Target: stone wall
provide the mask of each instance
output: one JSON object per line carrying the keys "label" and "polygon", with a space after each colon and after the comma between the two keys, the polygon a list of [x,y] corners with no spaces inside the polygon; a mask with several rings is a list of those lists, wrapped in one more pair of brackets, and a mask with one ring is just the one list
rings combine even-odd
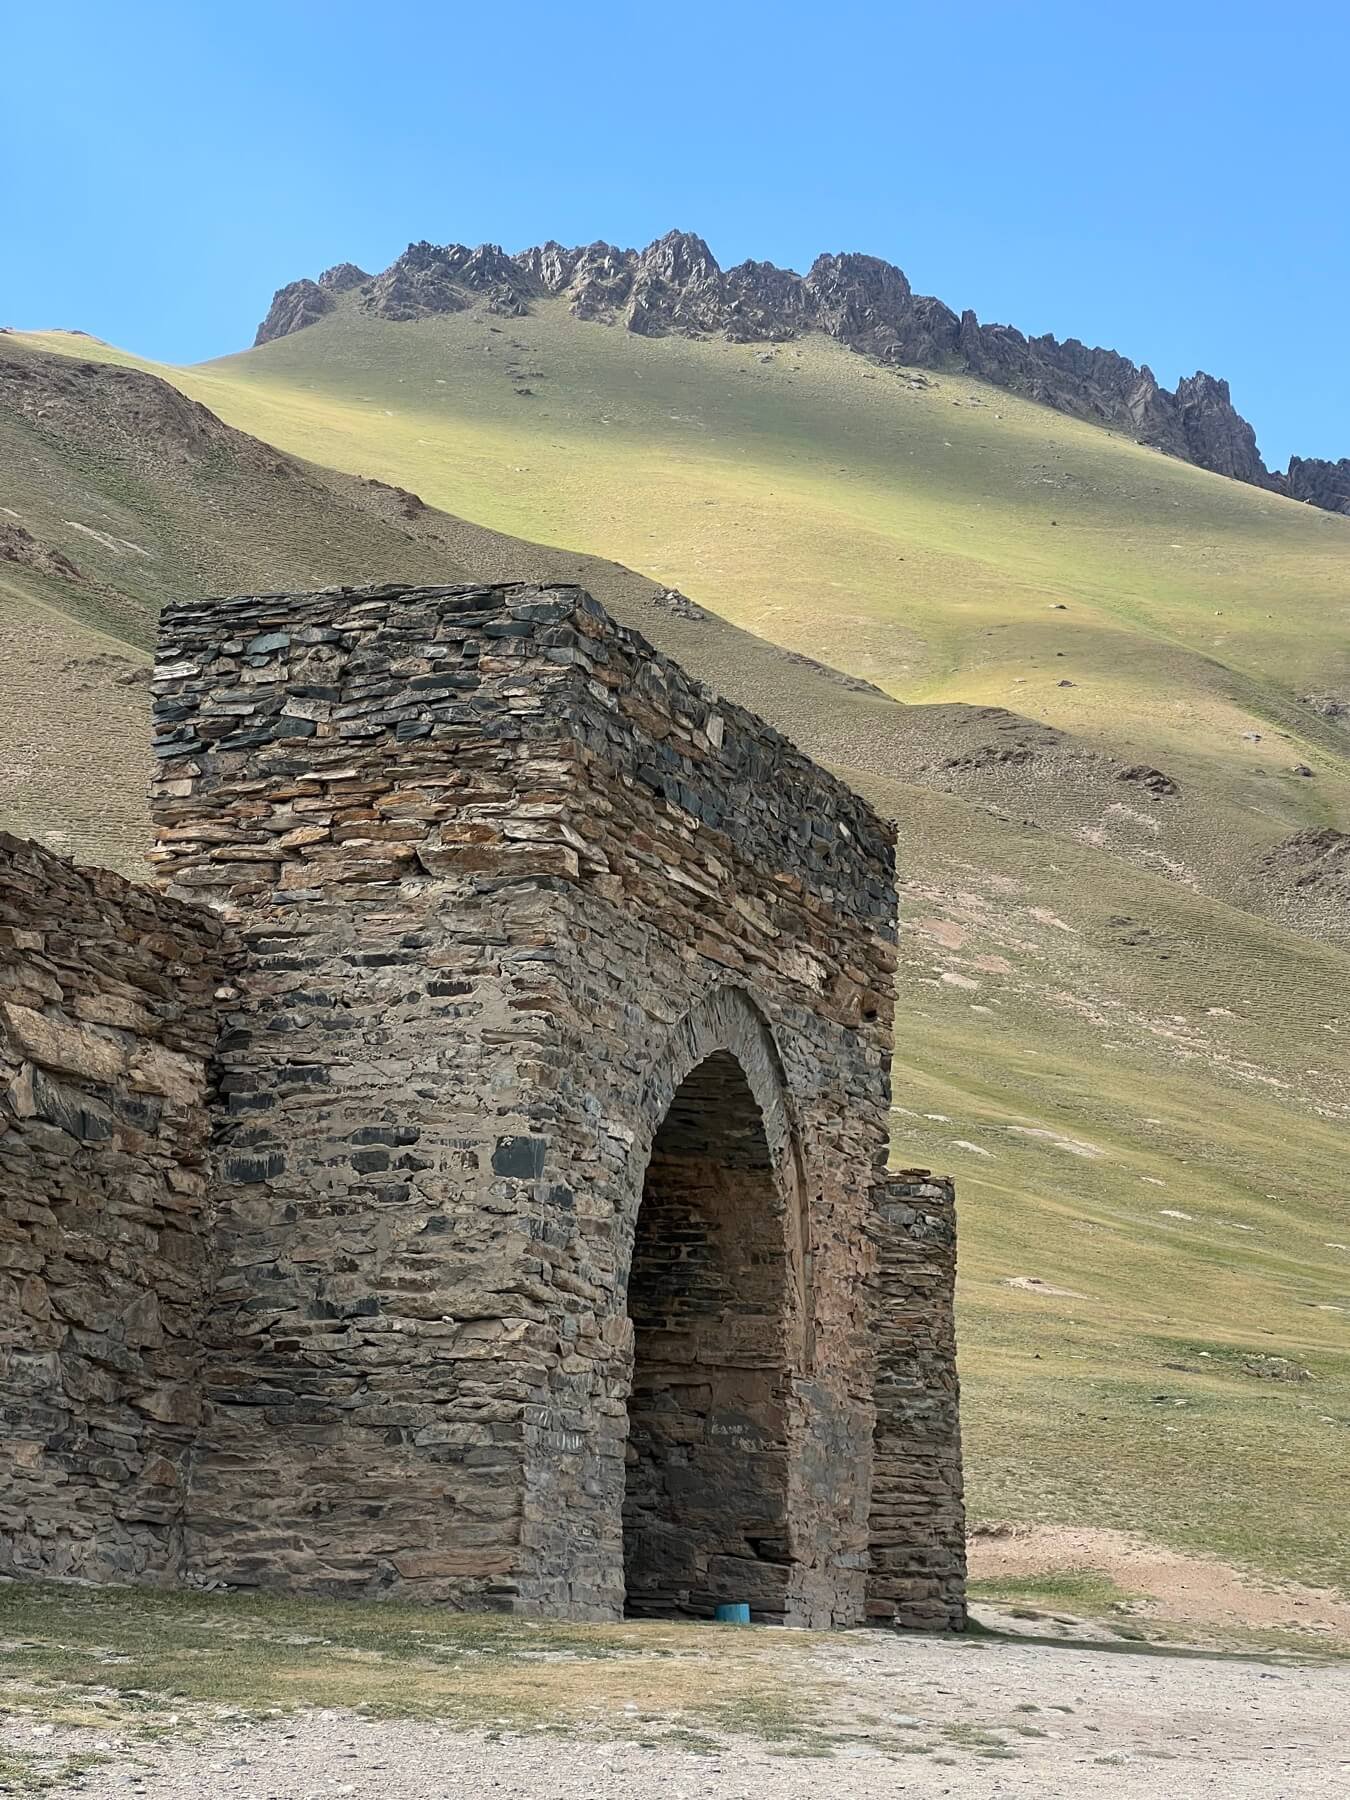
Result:
{"label": "stone wall", "polygon": [[962,1624],[961,1488],[952,1316],[954,1230],[949,1183],[886,1172],[895,901],[890,827],[757,718],[716,698],[575,590],[505,586],[254,596],[169,609],[157,674],[155,810],[163,896],[0,837],[0,1572],[381,1593],[582,1617],[709,1612],[722,1600],[748,1600],[757,1618],[826,1626],[870,1618],[927,1627]]}
{"label": "stone wall", "polygon": [[875,1225],[879,1250],[875,1302],[878,1356],[868,1618],[876,1622],[921,1629],[962,1629],[965,1623],[965,1531],[953,1299],[956,1267],[956,1225],[953,1184],[923,1169],[891,1173],[882,1188]]}
{"label": "stone wall", "polygon": [[198,1417],[197,1344],[210,1267],[204,1217],[208,1123],[205,1099],[223,933],[216,919],[99,870],[79,870],[37,846],[0,834],[0,1573],[169,1582],[180,1573],[185,1486]]}
{"label": "stone wall", "polygon": [[172,894],[210,900],[236,922],[241,948],[223,1024],[216,1199],[222,1261],[206,1342],[206,1416],[194,1485],[189,1550],[201,1572],[240,1582],[408,1594],[587,1616],[614,1616],[623,1607],[625,1458],[636,1343],[627,1287],[652,1147],[678,1093],[709,1057],[733,1058],[752,1096],[769,1177],[754,1189],[773,1266],[746,1282],[751,1299],[692,1360],[724,1373],[698,1387],[664,1351],[637,1386],[681,1425],[646,1511],[679,1475],[703,1506],[711,1473],[775,1467],[783,1519],[766,1518],[762,1483],[727,1490],[740,1526],[693,1545],[670,1603],[688,1612],[745,1596],[765,1615],[827,1625],[861,1617],[866,1573],[874,1359],[866,1303],[873,1253],[869,1224],[887,1147],[894,905],[891,833],[862,802],[755,718],[705,691],[575,590],[499,587],[362,590],[203,602],[166,613],[157,682],[157,862]]}

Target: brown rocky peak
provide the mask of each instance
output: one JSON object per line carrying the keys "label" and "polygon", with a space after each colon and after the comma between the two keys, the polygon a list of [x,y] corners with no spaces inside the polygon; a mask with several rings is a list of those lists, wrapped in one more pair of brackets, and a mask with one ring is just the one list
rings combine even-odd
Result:
{"label": "brown rocky peak", "polygon": [[672,287],[683,289],[717,282],[721,274],[720,267],[705,241],[696,235],[678,230],[672,230],[646,248],[638,259],[638,276],[662,280]]}
{"label": "brown rocky peak", "polygon": [[528,278],[536,283],[546,292],[552,294],[560,292],[568,286],[579,262],[585,253],[579,249],[569,249],[553,239],[544,244],[519,253],[513,260]]}
{"label": "brown rocky peak", "polygon": [[722,330],[726,324],[727,304],[720,268],[704,240],[691,234],[674,230],[647,247],[638,258],[625,319],[628,329],[640,334],[659,335],[672,331],[698,335]]}
{"label": "brown rocky peak", "polygon": [[331,267],[320,276],[318,285],[328,292],[338,294],[367,282],[372,278],[357,265],[349,262],[342,262]]}
{"label": "brown rocky peak", "polygon": [[610,320],[614,318],[631,291],[638,258],[636,253],[605,242],[597,242],[575,253],[576,259],[571,276],[566,286],[571,310],[577,318]]}
{"label": "brown rocky peak", "polygon": [[884,260],[857,253],[821,255],[812,265],[802,286],[815,327],[889,363],[920,362],[931,364],[939,359],[936,347],[930,345],[931,321],[917,317],[911,287],[902,271]]}
{"label": "brown rocky peak", "polygon": [[734,342],[783,341],[813,326],[812,300],[800,275],[767,262],[747,261],[727,271],[722,279],[726,308],[725,335]]}
{"label": "brown rocky peak", "polygon": [[510,284],[520,281],[520,266],[497,244],[483,244],[469,252],[456,245],[451,253],[453,264],[461,281],[470,288],[486,290],[499,283]]}
{"label": "brown rocky peak", "polygon": [[330,294],[311,279],[303,278],[283,287],[276,292],[268,312],[256,329],[254,348],[309,326],[331,310],[333,302]]}
{"label": "brown rocky peak", "polygon": [[806,287],[817,296],[822,309],[834,307],[892,315],[903,307],[911,295],[910,283],[900,269],[881,259],[858,253],[823,254],[816,258],[806,278]]}
{"label": "brown rocky peak", "polygon": [[1267,485],[1270,478],[1258,450],[1254,429],[1233,407],[1227,381],[1199,372],[1178,382],[1175,398],[1179,419],[1190,460],[1207,469],[1251,484]]}
{"label": "brown rocky peak", "polygon": [[508,257],[499,245],[485,244],[473,249],[461,244],[434,245],[424,240],[410,245],[388,270],[362,286],[359,302],[362,309],[379,317],[399,322],[461,310],[481,299],[491,311],[517,316],[527,312],[530,298],[542,291],[517,258]]}

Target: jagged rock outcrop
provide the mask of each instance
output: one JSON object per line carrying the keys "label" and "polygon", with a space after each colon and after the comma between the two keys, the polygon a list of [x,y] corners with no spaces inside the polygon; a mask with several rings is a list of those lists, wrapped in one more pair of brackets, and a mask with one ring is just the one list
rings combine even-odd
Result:
{"label": "jagged rock outcrop", "polygon": [[58,548],[36,537],[21,525],[0,522],[0,562],[9,562],[32,569],[35,573],[53,576],[63,580],[79,582],[85,579],[78,567]]}
{"label": "jagged rock outcrop", "polygon": [[1199,371],[1169,392],[1149,370],[1115,351],[1046,335],[1030,338],[1011,325],[981,323],[971,310],[958,315],[935,297],[914,294],[902,270],[880,258],[854,253],[821,255],[805,276],[754,260],[724,271],[702,237],[673,230],[640,252],[602,242],[570,249],[552,241],[512,256],[495,246],[413,244],[382,274],[372,279],[351,264],[339,265],[316,282],[298,281],[278,291],[256,338],[258,345],[309,325],[333,308],[336,296],[357,287],[359,307],[386,320],[408,321],[478,305],[503,316],[523,316],[537,298],[563,295],[575,317],[620,325],[638,335],[719,335],[737,342],[781,342],[817,330],[884,364],[963,371],[1058,410],[1116,430],[1204,469],[1350,514],[1350,460],[1292,459],[1288,474],[1271,473],[1261,459],[1253,427],[1234,408],[1227,382]]}
{"label": "jagged rock outcrop", "polygon": [[796,274],[765,262],[747,261],[726,272],[723,285],[726,296],[725,336],[735,342],[785,342],[812,325],[810,307],[803,283]]}
{"label": "jagged rock outcrop", "polygon": [[958,347],[962,365],[972,373],[1026,397],[1093,422],[1123,430],[1140,441],[1180,456],[1186,456],[1184,435],[1178,426],[1173,396],[1160,386],[1148,365],[1139,367],[1115,351],[1086,346],[1075,338],[1061,342],[1048,334],[1029,339],[1013,326],[980,323],[972,311],[962,314]]}
{"label": "jagged rock outcrop", "polygon": [[722,272],[705,242],[700,237],[672,231],[643,251],[638,259],[625,317],[627,328],[640,335],[664,335],[671,331],[694,334],[713,333],[725,326],[726,302]]}
{"label": "jagged rock outcrop", "polygon": [[1293,499],[1305,501],[1323,510],[1350,515],[1350,458],[1342,458],[1334,462],[1326,459],[1292,457],[1284,481],[1284,491]]}
{"label": "jagged rock outcrop", "polygon": [[803,283],[813,302],[813,324],[833,336],[852,341],[874,331],[892,329],[908,308],[913,292],[903,272],[882,260],[861,254],[819,255]]}
{"label": "jagged rock outcrop", "polygon": [[572,312],[579,318],[611,321],[627,299],[632,285],[636,254],[606,243],[598,242],[576,252],[567,253],[573,260],[566,278],[556,283],[547,283],[544,291],[552,293],[567,292]]}
{"label": "jagged rock outcrop", "polygon": [[371,277],[357,265],[349,262],[342,262],[331,267],[320,276],[318,285],[328,293],[339,294],[369,281]]}
{"label": "jagged rock outcrop", "polygon": [[267,314],[258,327],[254,343],[256,347],[304,328],[332,311],[336,296],[370,280],[369,276],[356,265],[344,262],[333,266],[322,274],[317,282],[304,277],[277,290]]}
{"label": "jagged rock outcrop", "polygon": [[312,324],[333,309],[333,296],[315,281],[304,278],[286,285],[276,292],[267,314],[257,328],[254,343],[255,348]]}
{"label": "jagged rock outcrop", "polygon": [[527,312],[529,300],[541,291],[516,261],[494,245],[484,245],[473,250],[461,245],[436,246],[424,241],[411,245],[388,269],[361,287],[358,302],[363,309],[386,319],[405,321],[460,310],[479,300],[492,311],[514,317]]}
{"label": "jagged rock outcrop", "polygon": [[1228,382],[1200,372],[1179,382],[1175,397],[1179,423],[1191,461],[1204,468],[1255,485],[1268,486],[1271,478],[1260,456],[1253,427],[1233,408]]}

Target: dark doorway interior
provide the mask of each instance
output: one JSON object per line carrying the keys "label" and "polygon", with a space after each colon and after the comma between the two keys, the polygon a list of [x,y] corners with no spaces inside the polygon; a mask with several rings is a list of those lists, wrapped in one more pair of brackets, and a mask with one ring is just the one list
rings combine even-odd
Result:
{"label": "dark doorway interior", "polygon": [[760,1113],[738,1061],[724,1051],[708,1057],[683,1082],[655,1139],[638,1220],[628,1299],[634,1331],[634,1376],[630,1399],[624,1526],[627,1609],[634,1616],[707,1615],[721,1602],[748,1601],[754,1616],[779,1620],[785,1612],[790,1564],[788,1533],[789,1257],[784,1214]]}

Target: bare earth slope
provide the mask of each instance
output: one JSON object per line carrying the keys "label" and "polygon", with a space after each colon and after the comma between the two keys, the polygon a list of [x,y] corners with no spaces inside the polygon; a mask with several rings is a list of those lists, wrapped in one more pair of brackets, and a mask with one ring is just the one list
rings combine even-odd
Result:
{"label": "bare earth slope", "polygon": [[[1350,1109],[1341,864],[1350,735],[1300,694],[1341,694],[1350,523],[1188,468],[1007,396],[994,409],[975,387],[917,389],[829,343],[800,348],[800,369],[760,364],[756,350],[671,339],[645,343],[543,311],[504,327],[467,313],[403,326],[338,312],[241,360],[161,381],[90,339],[0,337],[0,822],[133,870],[144,843],[142,670],[158,603],[169,594],[363,580],[514,576],[581,581],[621,618],[844,773],[901,821],[904,922],[896,1062],[895,1154],[902,1162],[955,1169],[961,1181],[963,1349],[972,1508],[976,1516],[1130,1530],[1306,1580],[1350,1583],[1344,1544],[1331,1532],[1350,1448],[1350,1228],[1344,1188]],[[651,579],[594,554],[542,547],[532,536],[628,555]],[[488,524],[421,506],[411,486]]]}

